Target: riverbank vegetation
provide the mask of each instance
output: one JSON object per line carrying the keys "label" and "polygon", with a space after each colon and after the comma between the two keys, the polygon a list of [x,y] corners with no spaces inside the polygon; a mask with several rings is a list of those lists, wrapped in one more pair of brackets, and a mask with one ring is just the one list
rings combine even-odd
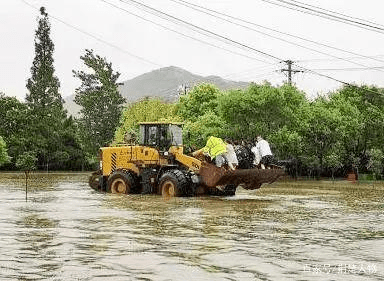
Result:
{"label": "riverbank vegetation", "polygon": [[[371,174],[375,178],[383,177],[384,159],[384,90],[374,87],[358,87],[351,85],[342,87],[337,91],[311,101],[307,97],[305,93],[292,86],[287,85],[275,86],[266,83],[261,85],[252,84],[246,89],[227,91],[221,91],[212,85],[203,84],[195,86],[188,94],[181,96],[175,104],[162,103],[158,100],[146,100],[137,102],[126,107],[115,135],[115,141],[119,142],[124,139],[124,134],[129,131],[137,135],[139,122],[148,121],[184,121],[184,137],[186,147],[195,149],[204,146],[208,136],[212,135],[247,141],[252,141],[259,133],[270,142],[277,159],[293,159],[296,164],[296,174],[310,176],[344,176],[351,171]],[[137,114],[139,108],[143,109],[144,115]]]}

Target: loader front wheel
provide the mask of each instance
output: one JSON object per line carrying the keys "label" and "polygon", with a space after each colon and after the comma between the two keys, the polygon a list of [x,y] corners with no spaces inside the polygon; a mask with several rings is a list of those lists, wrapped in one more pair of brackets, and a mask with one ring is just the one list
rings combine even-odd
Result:
{"label": "loader front wheel", "polygon": [[130,193],[134,186],[134,180],[131,174],[128,173],[123,171],[115,171],[114,173],[110,175],[107,182],[108,190],[109,192],[119,194],[126,194]]}
{"label": "loader front wheel", "polygon": [[170,170],[172,171],[165,172],[160,179],[159,184],[159,188],[163,197],[166,198],[176,197],[184,195],[188,182],[187,179],[183,173],[179,170]]}
{"label": "loader front wheel", "polygon": [[90,187],[96,190],[100,190],[101,186],[100,185],[100,177],[102,174],[102,172],[101,171],[97,171],[93,173],[92,174],[89,178],[89,183]]}

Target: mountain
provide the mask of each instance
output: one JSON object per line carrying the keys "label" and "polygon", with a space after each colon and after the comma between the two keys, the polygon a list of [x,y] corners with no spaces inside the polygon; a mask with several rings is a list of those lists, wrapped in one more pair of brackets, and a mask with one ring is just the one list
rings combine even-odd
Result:
{"label": "mountain", "polygon": [[[128,102],[133,102],[141,99],[145,97],[158,97],[166,101],[174,101],[178,99],[179,94],[191,88],[198,83],[206,82],[216,85],[219,89],[224,90],[243,88],[247,87],[250,83],[227,80],[217,76],[210,76],[204,77],[189,72],[181,68],[173,66],[162,68],[141,75],[129,80],[125,81],[119,88],[120,93],[126,98]],[[65,108],[68,110],[69,114],[76,115],[78,114],[80,107],[74,103],[74,95],[65,98]]]}

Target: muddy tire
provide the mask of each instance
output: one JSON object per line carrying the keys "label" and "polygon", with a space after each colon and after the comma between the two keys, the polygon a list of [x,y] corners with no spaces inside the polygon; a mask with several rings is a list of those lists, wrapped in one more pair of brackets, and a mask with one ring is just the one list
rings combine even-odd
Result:
{"label": "muddy tire", "polygon": [[163,197],[166,198],[177,197],[185,195],[187,190],[189,181],[182,171],[178,170],[172,170],[165,172],[161,177],[159,183],[159,190],[160,190]]}
{"label": "muddy tire", "polygon": [[128,172],[124,171],[116,171],[110,175],[107,182],[107,188],[108,192],[112,193],[121,194],[126,194],[131,193],[134,189],[135,185],[135,181],[133,176]]}
{"label": "muddy tire", "polygon": [[102,174],[102,172],[101,171],[97,171],[93,173],[92,174],[89,178],[89,185],[92,189],[99,190],[101,189],[100,181],[100,177]]}

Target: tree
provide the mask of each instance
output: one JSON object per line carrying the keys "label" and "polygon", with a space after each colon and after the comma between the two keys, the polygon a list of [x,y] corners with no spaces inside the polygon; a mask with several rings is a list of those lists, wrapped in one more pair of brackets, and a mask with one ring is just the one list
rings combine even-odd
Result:
{"label": "tree", "polygon": [[118,85],[117,81],[121,73],[113,72],[112,65],[106,59],[94,54],[92,50],[86,49],[85,55],[80,57],[84,64],[91,70],[91,74],[83,71],[73,71],[74,77],[81,79],[81,86],[76,89],[75,102],[82,107],[80,111],[81,116],[78,121],[82,132],[82,140],[88,153],[93,156],[101,146],[105,146],[113,140],[116,127],[118,126],[123,104],[125,103],[125,99],[121,95],[118,90]]}
{"label": "tree", "polygon": [[9,157],[7,153],[6,143],[5,142],[1,136],[0,137],[0,167],[3,164],[8,162],[9,161]]}
{"label": "tree", "polygon": [[28,117],[26,125],[28,125],[27,134],[33,138],[27,148],[29,151],[33,150],[37,152],[38,166],[48,166],[55,161],[54,155],[63,149],[61,134],[65,121],[66,123],[67,114],[63,106],[64,102],[59,91],[60,84],[59,79],[55,76],[54,59],[53,60],[54,45],[50,37],[50,27],[49,19],[44,7],[40,7],[41,16],[38,20],[38,27],[35,33],[35,55],[31,69],[31,76],[28,80],[26,86],[29,92],[26,97],[26,104],[29,110]]}
{"label": "tree", "polygon": [[194,121],[203,115],[208,111],[211,111],[217,113],[217,97],[221,94],[219,90],[216,86],[209,84],[203,84],[205,83],[192,87],[194,88],[185,95],[181,96],[179,101],[177,105],[177,113],[185,120]]}
{"label": "tree", "polygon": [[20,170],[24,171],[26,180],[26,200],[27,202],[28,184],[28,178],[30,171],[37,169],[36,164],[37,161],[36,152],[32,151],[29,151],[24,153],[19,156],[16,162],[16,168],[17,166]]}
{"label": "tree", "polygon": [[204,114],[200,116],[194,121],[187,121],[183,129],[184,141],[187,147],[193,150],[205,146],[207,140],[209,136],[226,137],[224,127],[224,121],[217,114],[212,111],[209,111]]}
{"label": "tree", "polygon": [[25,151],[31,144],[33,140],[33,136],[27,132],[29,129],[28,125],[30,123],[28,119],[30,118],[28,113],[28,109],[26,105],[14,97],[8,97],[1,93],[0,94],[0,136],[2,136],[4,141],[8,144],[8,154],[11,158],[7,166],[8,169],[12,169],[15,168],[15,162],[18,156]]}
{"label": "tree", "polygon": [[[313,164],[313,157],[318,157],[318,167],[322,170],[324,166],[324,159],[330,150],[335,147],[341,139],[342,133],[342,128],[341,123],[342,119],[340,111],[334,108],[331,108],[326,100],[320,97],[311,104],[309,116],[306,123],[306,126],[302,128],[301,135],[303,135],[303,139],[305,144],[304,152]],[[339,153],[343,153],[343,151],[339,149]]]}
{"label": "tree", "polygon": [[152,122],[159,121],[180,122],[181,118],[175,114],[175,104],[166,103],[158,99],[152,99],[146,98],[144,100],[129,104],[125,107],[122,113],[119,126],[115,132],[115,136],[114,143],[121,143],[126,141],[125,138],[128,134],[132,136],[136,135],[137,136],[139,132],[139,122]]}
{"label": "tree", "polygon": [[255,84],[251,84],[249,88],[244,90],[229,91],[218,98],[218,112],[227,125],[229,133],[235,132],[235,138],[253,138],[257,135],[260,134],[267,138],[285,126],[287,130],[297,130],[297,128],[302,122],[302,110],[306,107],[307,103],[304,93],[299,91],[294,87],[288,85],[284,85],[280,87],[273,87],[267,84],[259,85]]}
{"label": "tree", "polygon": [[295,130],[289,130],[286,125],[280,129],[274,132],[269,135],[269,140],[275,155],[280,159],[299,159],[302,154],[303,148],[304,150],[303,143],[303,139],[299,132]]}
{"label": "tree", "polygon": [[342,167],[343,163],[341,161],[342,153],[340,153],[341,149],[339,149],[339,145],[335,145],[332,149],[328,150],[326,154],[323,159],[323,164],[331,170],[331,174],[333,181],[334,179],[334,175],[336,170]]}
{"label": "tree", "polygon": [[345,164],[358,166],[359,170],[368,172],[370,153],[368,152],[374,149],[384,150],[384,130],[382,129],[384,126],[384,89],[380,89],[376,87],[372,87],[364,86],[360,87],[352,86],[345,86],[336,92],[331,94],[330,99],[330,105],[340,111],[342,116],[343,131],[343,145],[347,153],[344,160]]}
{"label": "tree", "polygon": [[380,177],[383,172],[384,166],[384,152],[379,149],[371,149],[368,151],[369,159],[367,166],[367,169],[373,172],[374,177],[377,179]]}
{"label": "tree", "polygon": [[33,111],[41,116],[52,117],[55,116],[47,116],[48,114],[57,113],[58,109],[62,115],[63,101],[61,96],[59,93],[60,84],[58,79],[54,74],[55,69],[53,65],[54,61],[53,57],[54,45],[50,37],[50,25],[48,17],[44,7],[40,7],[41,16],[38,21],[38,28],[35,33],[35,56],[31,70],[32,77],[28,79],[26,86],[30,93],[26,98],[27,103]]}

